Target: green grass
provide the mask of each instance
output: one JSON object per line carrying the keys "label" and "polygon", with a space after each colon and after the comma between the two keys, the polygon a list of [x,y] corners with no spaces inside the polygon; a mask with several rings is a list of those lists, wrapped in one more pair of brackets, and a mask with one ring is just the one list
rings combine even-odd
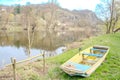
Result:
{"label": "green grass", "polygon": [[110,51],[106,58],[106,59],[100,67],[94,72],[93,73],[90,77],[86,78],[78,77],[72,77],[63,72],[59,67],[59,66],[70,58],[78,52],[78,49],[71,50],[60,55],[52,58],[50,58],[48,62],[55,64],[56,64],[56,67],[55,67],[51,70],[48,72],[52,74],[50,76],[53,78],[51,79],[56,79],[60,80],[58,79],[69,80],[120,80],[120,33],[115,33],[117,34],[109,34],[103,35],[98,37],[90,38],[84,41],[82,47],[84,49],[90,46],[95,45],[103,45],[108,46],[110,47]]}
{"label": "green grass", "polygon": [[[81,46],[83,50],[86,48],[87,48],[94,45],[100,45],[109,46],[110,48],[110,50],[105,60],[102,64],[102,65],[98,67],[96,71],[94,72],[93,73],[90,77],[87,78],[77,77],[78,76],[72,77],[68,75],[59,68],[61,64],[62,64],[76,54],[77,54],[78,50],[79,49],[75,49],[64,52],[64,53],[57,56],[46,59],[46,62],[47,66],[46,64],[47,69],[44,75],[42,72],[43,67],[42,63],[43,64],[41,60],[39,60],[35,62],[29,64],[23,65],[25,66],[21,65],[22,66],[16,65],[18,66],[17,68],[17,72],[21,80],[120,80],[120,33],[115,33],[117,34],[110,34],[102,35],[97,37],[93,37],[88,39],[84,41],[83,40],[83,45]],[[0,75],[6,71],[9,71],[7,70],[6,70],[2,72],[0,72]],[[25,75],[22,75],[23,74]]]}

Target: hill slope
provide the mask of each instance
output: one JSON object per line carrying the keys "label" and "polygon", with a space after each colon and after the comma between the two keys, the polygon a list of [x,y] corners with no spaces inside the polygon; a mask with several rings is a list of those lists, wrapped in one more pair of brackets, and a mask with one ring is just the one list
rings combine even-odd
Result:
{"label": "hill slope", "polygon": [[[72,78],[66,74],[58,68],[56,69],[58,70],[54,69],[53,68],[54,73],[57,72],[58,72],[59,75],[57,75],[56,76],[57,79],[57,76],[59,76],[59,79],[72,80],[119,80],[120,78],[119,74],[120,75],[119,69],[120,70],[120,45],[119,46],[120,40],[120,33],[115,33],[117,34],[112,34],[104,35],[97,37],[91,38],[87,40],[84,41],[82,47],[84,49],[90,46],[98,44],[96,45],[103,45],[108,46],[110,47],[110,51],[109,54],[108,54],[106,59],[103,63],[89,78],[73,77]],[[62,54],[61,55],[54,58],[53,57],[53,62],[59,63],[59,64],[63,63],[71,57],[78,51],[74,50],[73,51]],[[68,55],[69,53],[69,57]]]}
{"label": "hill slope", "polygon": [[98,24],[100,24],[101,21],[98,19],[95,13],[89,10],[75,10],[71,11],[60,7],[60,6],[53,4],[30,4],[32,5],[21,6],[23,5],[9,6],[1,6],[0,9],[0,13],[1,11],[0,16],[1,20],[2,20],[0,24],[2,25],[0,27],[4,27],[5,26],[4,24],[6,21],[6,28],[17,27],[15,26],[20,27],[25,27],[25,24],[27,24],[27,17],[29,17],[29,20],[31,27],[39,27],[36,29],[46,28],[46,27],[51,29],[55,29],[59,30],[65,28],[63,29],[76,28],[96,28]]}
{"label": "hill slope", "polygon": [[59,24],[59,27],[63,27],[62,26],[66,28],[76,28],[74,27],[80,28],[78,27],[82,28],[86,28],[84,27],[91,28],[96,28],[98,24],[101,24],[101,20],[99,19],[98,18],[94,12],[89,10],[76,10],[70,11],[66,9],[60,7],[56,5],[44,4],[46,5],[43,5],[39,6],[39,10],[41,14],[42,12],[42,15],[45,21],[48,22],[49,20],[48,18],[50,17],[51,20],[51,16],[52,18],[51,24],[52,23],[54,24],[56,21],[56,24]]}

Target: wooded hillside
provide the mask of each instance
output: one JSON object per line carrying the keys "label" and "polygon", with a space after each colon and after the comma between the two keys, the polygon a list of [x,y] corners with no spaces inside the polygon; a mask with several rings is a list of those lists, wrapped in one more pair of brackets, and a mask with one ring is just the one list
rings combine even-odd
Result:
{"label": "wooded hillside", "polygon": [[32,4],[21,6],[22,5],[6,6],[0,6],[0,28],[3,30],[7,30],[5,29],[12,30],[27,30],[28,26],[33,30],[33,29],[38,30],[77,30],[84,31],[85,29],[89,31],[92,30],[94,31],[99,30],[99,25],[101,24],[101,20],[98,19],[94,12],[93,12],[89,10],[75,10],[71,11],[66,9],[64,9],[57,5],[53,3],[48,3],[44,4]]}

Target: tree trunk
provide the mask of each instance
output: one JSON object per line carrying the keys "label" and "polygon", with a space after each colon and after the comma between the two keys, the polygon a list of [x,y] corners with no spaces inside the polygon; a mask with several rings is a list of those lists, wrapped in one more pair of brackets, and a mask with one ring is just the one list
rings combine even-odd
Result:
{"label": "tree trunk", "polygon": [[111,11],[110,22],[108,29],[106,33],[109,34],[111,31],[112,27],[113,23],[112,25],[113,20],[113,16],[114,8],[114,0],[112,0],[112,4],[110,10]]}
{"label": "tree trunk", "polygon": [[118,29],[114,30],[114,33],[118,32],[120,29],[120,28],[116,28]]}

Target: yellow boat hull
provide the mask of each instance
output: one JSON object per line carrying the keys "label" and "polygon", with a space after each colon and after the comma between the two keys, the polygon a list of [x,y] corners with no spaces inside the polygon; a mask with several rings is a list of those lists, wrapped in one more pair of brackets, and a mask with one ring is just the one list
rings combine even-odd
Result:
{"label": "yellow boat hull", "polygon": [[81,51],[74,56],[70,59],[61,65],[60,67],[63,71],[71,76],[80,76],[87,77],[91,75],[100,65],[104,60],[109,51],[109,47],[105,46],[92,46],[94,47],[90,47],[82,51]]}

